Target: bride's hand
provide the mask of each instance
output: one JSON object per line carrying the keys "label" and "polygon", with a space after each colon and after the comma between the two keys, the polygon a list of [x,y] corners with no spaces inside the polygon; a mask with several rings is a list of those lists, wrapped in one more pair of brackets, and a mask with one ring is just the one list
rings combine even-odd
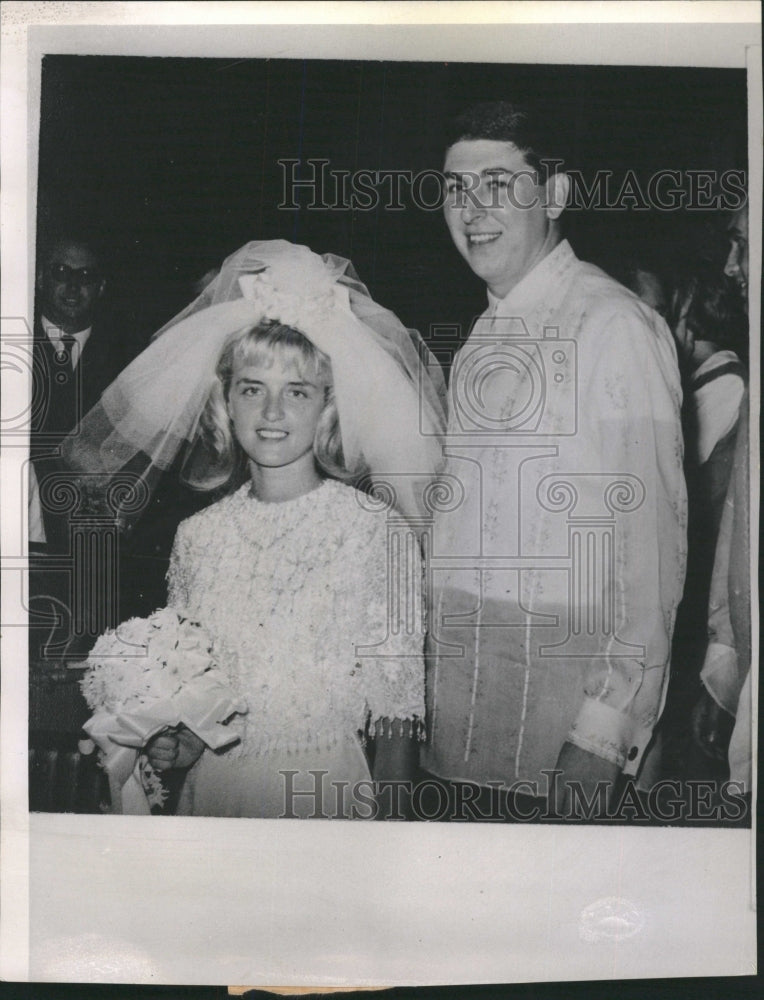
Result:
{"label": "bride's hand", "polygon": [[172,769],[186,769],[192,766],[202,754],[205,746],[204,742],[186,727],[182,725],[175,730],[166,730],[159,734],[147,744],[144,750],[151,766],[156,770],[161,771]]}

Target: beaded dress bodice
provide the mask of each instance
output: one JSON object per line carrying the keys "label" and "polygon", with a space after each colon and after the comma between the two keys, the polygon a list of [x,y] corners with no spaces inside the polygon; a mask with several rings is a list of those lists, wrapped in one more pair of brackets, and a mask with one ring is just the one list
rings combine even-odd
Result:
{"label": "beaded dress bodice", "polygon": [[218,662],[249,706],[248,714],[231,722],[241,730],[241,743],[231,752],[240,755],[332,745],[387,718],[424,719],[424,670],[422,658],[421,569],[417,551],[416,565],[406,574],[408,606],[415,609],[416,628],[396,628],[388,606],[389,550],[386,512],[375,512],[363,494],[334,480],[325,480],[316,490],[290,501],[268,504],[253,497],[249,484],[179,525],[168,571],[168,604],[192,612],[213,637]]}

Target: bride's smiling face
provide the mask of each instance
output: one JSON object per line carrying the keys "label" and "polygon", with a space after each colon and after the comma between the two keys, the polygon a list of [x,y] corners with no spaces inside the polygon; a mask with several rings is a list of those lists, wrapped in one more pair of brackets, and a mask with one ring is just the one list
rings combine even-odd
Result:
{"label": "bride's smiling face", "polygon": [[317,425],[325,404],[327,383],[293,358],[281,351],[272,351],[269,360],[261,359],[253,363],[245,359],[235,364],[229,388],[227,406],[236,438],[249,459],[258,466],[272,469],[287,468],[296,473],[302,467],[312,474],[314,469],[313,449]]}

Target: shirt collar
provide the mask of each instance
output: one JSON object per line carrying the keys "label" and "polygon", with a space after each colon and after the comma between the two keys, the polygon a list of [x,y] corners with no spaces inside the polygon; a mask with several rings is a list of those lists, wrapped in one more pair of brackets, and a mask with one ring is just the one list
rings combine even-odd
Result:
{"label": "shirt collar", "polygon": [[[55,343],[61,342],[64,334],[60,326],[53,322],[43,315],[40,318],[42,327],[47,337]],[[72,335],[82,349],[84,346],[92,330],[92,325],[82,330],[78,331]]]}
{"label": "shirt collar", "polygon": [[563,274],[577,259],[568,241],[564,239],[545,257],[503,298],[497,298],[488,290],[489,309],[495,314],[506,316],[511,315],[523,315],[536,306],[547,302],[551,288],[559,287]]}

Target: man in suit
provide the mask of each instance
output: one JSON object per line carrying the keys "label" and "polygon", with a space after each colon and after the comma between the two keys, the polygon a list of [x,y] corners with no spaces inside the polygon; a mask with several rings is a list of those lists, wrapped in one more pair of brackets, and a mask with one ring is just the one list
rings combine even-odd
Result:
{"label": "man in suit", "polygon": [[[105,293],[106,283],[100,256],[91,244],[75,236],[63,236],[54,240],[43,250],[36,275],[37,300],[34,329],[34,362],[35,380],[31,440],[33,467],[37,480],[31,491],[33,497],[48,474],[55,469],[58,447],[65,436],[75,429],[80,419],[98,400],[103,391],[119,372],[121,360],[114,341],[99,319],[99,309]],[[44,494],[41,507],[30,513],[30,541],[58,547],[61,522],[46,506]]]}
{"label": "man in suit", "polygon": [[91,241],[70,231],[45,242],[38,256],[33,344],[33,383],[30,437],[29,570],[29,643],[30,809],[50,811],[98,811],[98,801],[90,801],[88,789],[97,787],[96,757],[78,759],[76,752],[81,725],[90,714],[79,689],[79,673],[68,668],[87,654],[96,635],[112,620],[113,589],[107,584],[117,569],[109,544],[113,533],[108,523],[76,521],[82,510],[77,484],[68,477],[60,462],[61,443],[98,400],[104,389],[117,377],[125,359],[125,340],[102,314],[107,288],[102,255]]}
{"label": "man in suit", "polygon": [[[36,303],[33,342],[34,379],[30,442],[31,459],[30,472],[29,536],[31,556],[30,599],[32,609],[47,607],[50,601],[71,611],[62,623],[64,629],[82,633],[85,605],[77,611],[72,603],[74,589],[83,589],[60,564],[72,558],[71,516],[80,509],[75,484],[66,479],[60,463],[60,444],[68,434],[75,431],[82,417],[95,405],[103,391],[116,377],[123,366],[124,354],[121,341],[109,323],[101,318],[107,283],[100,254],[89,240],[67,233],[48,242],[40,253],[36,275]],[[32,651],[45,636],[30,634]],[[81,634],[78,646],[88,645],[87,637]]]}

